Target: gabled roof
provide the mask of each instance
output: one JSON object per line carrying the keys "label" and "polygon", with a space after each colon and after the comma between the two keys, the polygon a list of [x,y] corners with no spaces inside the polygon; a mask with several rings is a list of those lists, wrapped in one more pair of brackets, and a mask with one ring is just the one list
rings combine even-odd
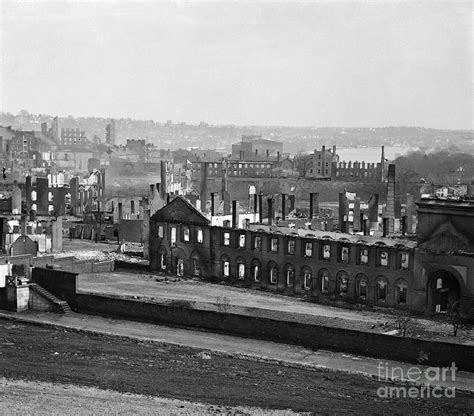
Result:
{"label": "gabled roof", "polygon": [[192,205],[182,197],[178,196],[169,203],[159,210],[153,215],[151,216],[150,221],[158,222],[185,223],[197,225],[210,225],[210,221],[205,217]]}

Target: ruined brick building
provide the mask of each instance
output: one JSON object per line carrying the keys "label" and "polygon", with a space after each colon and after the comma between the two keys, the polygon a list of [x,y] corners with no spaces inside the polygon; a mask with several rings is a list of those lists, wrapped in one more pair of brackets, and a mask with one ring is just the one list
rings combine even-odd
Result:
{"label": "ruined brick building", "polygon": [[179,275],[199,276],[252,288],[260,288],[289,295],[304,295],[324,303],[338,300],[371,305],[386,306],[426,313],[445,312],[450,304],[459,301],[464,314],[474,317],[474,200],[456,201],[422,200],[419,204],[418,241],[304,229],[277,228],[263,223],[248,224],[245,229],[238,229],[234,211],[232,224],[227,227],[211,226],[209,220],[183,198],[178,197],[151,216],[149,234],[150,265],[153,270],[164,270]]}

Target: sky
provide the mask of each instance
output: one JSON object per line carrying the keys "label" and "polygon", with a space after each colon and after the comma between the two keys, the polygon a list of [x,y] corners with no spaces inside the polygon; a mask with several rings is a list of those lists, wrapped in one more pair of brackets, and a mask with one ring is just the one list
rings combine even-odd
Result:
{"label": "sky", "polygon": [[43,114],[183,121],[197,123],[250,125],[371,127],[394,126],[416,126],[447,129],[473,129],[473,5],[469,2],[400,2],[348,2],[334,1],[312,2],[236,2],[226,1],[212,2],[184,1],[168,2],[82,1],[28,2],[0,0],[0,110],[15,113],[22,109]]}

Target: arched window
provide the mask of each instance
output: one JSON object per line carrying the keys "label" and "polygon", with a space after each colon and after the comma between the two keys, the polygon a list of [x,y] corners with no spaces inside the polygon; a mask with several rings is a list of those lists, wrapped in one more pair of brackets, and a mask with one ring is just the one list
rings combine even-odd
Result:
{"label": "arched window", "polygon": [[261,264],[259,260],[257,259],[255,259],[253,260],[252,261],[251,269],[252,273],[252,278],[254,282],[259,282],[261,278]]}
{"label": "arched window", "polygon": [[184,263],[183,259],[179,258],[177,259],[176,260],[176,275],[180,277],[184,276]]}
{"label": "arched window", "polygon": [[356,279],[356,294],[357,298],[361,300],[365,300],[367,299],[368,287],[368,281],[367,277],[363,274],[359,274]]}
{"label": "arched window", "polygon": [[224,256],[221,257],[221,276],[225,278],[229,278],[230,274],[230,261],[228,257],[224,255]]}
{"label": "arched window", "polygon": [[167,267],[166,266],[167,253],[165,248],[164,247],[160,247],[159,251],[160,269],[161,270],[166,270]]}
{"label": "arched window", "polygon": [[320,286],[320,290],[322,294],[326,294],[329,293],[329,284],[330,274],[328,270],[326,269],[321,269],[319,272]]}
{"label": "arched window", "polygon": [[396,294],[396,300],[398,305],[406,305],[407,301],[408,289],[408,285],[406,281],[402,279],[401,279],[397,281]]}
{"label": "arched window", "polygon": [[378,278],[376,284],[376,300],[379,301],[385,301],[387,297],[388,285],[388,284],[385,278]]}
{"label": "arched window", "polygon": [[348,293],[349,276],[348,275],[345,271],[339,271],[337,275],[337,279],[338,295],[342,297],[346,297]]}
{"label": "arched window", "polygon": [[278,268],[276,264],[272,262],[270,262],[268,266],[269,274],[269,280],[270,284],[277,284],[278,280]]}
{"label": "arched window", "polygon": [[294,282],[294,275],[295,275],[294,271],[294,267],[292,265],[288,265],[286,266],[285,275],[285,283],[287,287],[289,287],[293,286]]}
{"label": "arched window", "polygon": [[236,261],[237,267],[237,278],[240,280],[244,280],[246,276],[246,270],[245,261],[242,257],[238,257]]}
{"label": "arched window", "polygon": [[190,231],[188,226],[184,225],[182,230],[183,234],[183,241],[188,242],[190,241]]}
{"label": "arched window", "polygon": [[312,286],[312,270],[308,266],[304,266],[302,269],[301,274],[303,281],[303,288],[306,290],[310,290]]}
{"label": "arched window", "polygon": [[192,274],[195,276],[200,276],[201,274],[201,262],[200,257],[197,251],[192,254],[191,259]]}

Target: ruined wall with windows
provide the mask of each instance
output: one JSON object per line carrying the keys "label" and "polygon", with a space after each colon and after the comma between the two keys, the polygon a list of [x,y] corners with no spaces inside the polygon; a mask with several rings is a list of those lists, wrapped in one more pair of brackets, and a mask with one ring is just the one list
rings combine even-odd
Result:
{"label": "ruined wall with windows", "polygon": [[254,288],[259,288],[291,295],[305,295],[321,302],[341,300],[351,302],[413,309],[412,301],[414,282],[414,245],[395,244],[393,240],[380,238],[377,242],[374,237],[357,236],[358,240],[348,240],[346,234],[328,233],[313,231],[309,234],[301,235],[295,232],[284,233],[262,228],[255,224],[249,229],[240,229],[228,227],[211,227],[208,220],[183,199],[177,198],[150,218],[150,263],[152,270],[166,271],[176,275],[198,276]]}

